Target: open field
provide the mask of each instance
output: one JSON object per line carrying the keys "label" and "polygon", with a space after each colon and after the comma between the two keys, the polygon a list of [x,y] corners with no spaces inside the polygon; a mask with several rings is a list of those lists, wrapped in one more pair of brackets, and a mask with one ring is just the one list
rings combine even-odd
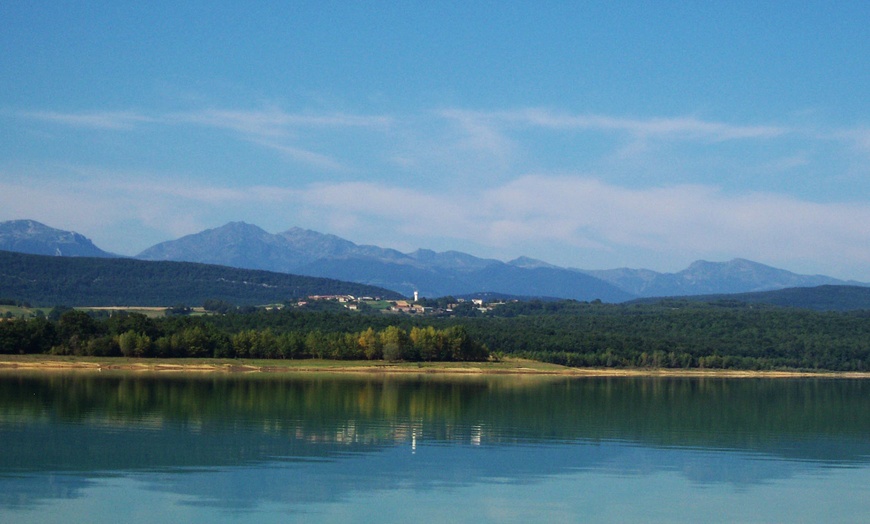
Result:
{"label": "open field", "polygon": [[2,355],[0,359],[0,372],[8,370],[81,371],[99,372],[105,370],[140,372],[266,373],[321,372],[341,373],[502,374],[623,377],[710,377],[733,378],[790,378],[805,377],[828,378],[870,378],[870,373],[848,372],[756,371],[693,369],[689,370],[636,368],[617,369],[609,368],[573,368],[523,359],[507,359],[497,362],[407,362],[319,360],[315,359],[299,360],[209,359],[142,359],[118,357],[83,357],[36,355]]}
{"label": "open field", "polygon": [[7,317],[14,318],[31,318],[35,316],[37,311],[41,311],[43,315],[47,315],[51,308],[31,308],[9,305],[0,305],[0,321]]}
{"label": "open field", "polygon": [[[142,314],[151,318],[157,318],[165,316],[169,307],[145,307],[123,306],[116,306],[98,307],[85,306],[72,308],[83,311],[103,311],[112,312],[123,311],[129,313],[137,313]],[[47,307],[25,307],[5,305],[0,305],[0,318],[6,316],[7,312],[16,318],[33,318],[37,316],[39,311],[45,317],[51,312],[53,308]],[[201,308],[191,308],[193,314],[203,314],[204,310]]]}
{"label": "open field", "polygon": [[[128,313],[132,313],[141,314],[150,318],[159,318],[167,316],[167,312],[173,308],[170,306],[158,306],[154,307],[138,306],[77,306],[72,309],[89,312],[104,312],[113,313],[122,311]],[[40,314],[43,316],[49,315],[53,308],[47,307],[25,307],[6,305],[0,305],[0,320],[2,320],[9,314],[13,318],[34,318]],[[191,307],[189,314],[194,316],[208,314],[202,307]]]}
{"label": "open field", "polygon": [[[135,313],[142,314],[151,318],[158,318],[166,316],[171,307],[162,306],[156,307],[115,306],[106,306],[96,307],[88,306],[86,307],[76,307],[75,309],[86,311],[105,311],[111,313],[121,311],[128,313]],[[190,307],[190,314],[197,315],[205,314],[205,310],[201,307]]]}

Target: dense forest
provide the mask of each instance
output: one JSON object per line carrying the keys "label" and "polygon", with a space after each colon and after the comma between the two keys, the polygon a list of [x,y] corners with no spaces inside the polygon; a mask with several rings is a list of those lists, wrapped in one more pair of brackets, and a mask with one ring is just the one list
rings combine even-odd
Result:
{"label": "dense forest", "polygon": [[291,299],[315,295],[347,294],[357,296],[378,296],[386,298],[401,298],[398,293],[372,286],[320,278],[185,262],[161,262],[116,258],[53,257],[0,251],[0,297],[17,297],[34,305],[53,306],[59,304],[98,306],[164,306],[174,304],[201,304],[208,299],[218,298],[237,304],[252,305],[284,302]]}
{"label": "dense forest", "polygon": [[619,305],[570,301],[506,303],[483,315],[472,310],[467,317],[434,317],[353,312],[307,311],[297,309],[238,311],[202,316],[176,315],[159,319],[124,312],[100,319],[82,311],[57,309],[46,318],[0,322],[0,353],[44,353],[107,356],[118,355],[143,357],[306,358],[416,360],[484,360],[491,357],[516,356],[578,367],[720,368],[761,370],[784,369],[870,371],[870,311],[828,312],[747,304],[728,300],[705,303],[683,300],[664,300],[654,304]]}
{"label": "dense forest", "polygon": [[496,351],[571,366],[693,368],[729,368],[758,370],[783,369],[870,370],[870,311],[828,312],[750,304],[730,300],[702,303],[685,300],[665,299],[656,304],[622,305],[570,303],[519,303],[506,305],[497,316],[468,324],[468,332]]}
{"label": "dense forest", "polygon": [[[673,297],[683,301],[700,302],[704,303],[711,302],[736,301],[748,304],[764,304],[815,310],[820,311],[850,311],[870,309],[870,287],[855,285],[822,285],[813,287],[800,287],[763,291],[722,295],[703,295],[680,297]],[[645,298],[632,301],[632,303],[647,304],[655,304],[662,298]]]}

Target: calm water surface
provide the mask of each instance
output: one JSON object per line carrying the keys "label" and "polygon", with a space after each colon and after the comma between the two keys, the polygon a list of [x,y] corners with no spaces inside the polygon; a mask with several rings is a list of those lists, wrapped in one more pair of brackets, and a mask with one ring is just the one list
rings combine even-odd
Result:
{"label": "calm water surface", "polygon": [[261,375],[153,376],[134,374],[33,374],[5,371],[0,377],[0,522],[279,522],[406,522],[410,521],[525,522],[867,522],[870,517],[870,381],[822,379],[734,379],[379,376]]}

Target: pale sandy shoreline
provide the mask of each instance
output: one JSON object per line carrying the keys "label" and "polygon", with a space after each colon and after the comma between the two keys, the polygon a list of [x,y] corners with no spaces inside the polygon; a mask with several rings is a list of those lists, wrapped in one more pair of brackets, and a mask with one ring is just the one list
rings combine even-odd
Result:
{"label": "pale sandy shoreline", "polygon": [[152,359],[100,358],[4,355],[0,357],[0,372],[6,371],[59,372],[101,372],[105,371],[175,373],[290,373],[419,374],[470,375],[528,375],[582,377],[698,377],[721,378],[836,378],[869,379],[870,372],[842,372],[766,371],[691,369],[654,369],[570,368],[556,365],[524,360],[510,360],[502,362],[474,363],[400,363],[359,361],[345,362],[310,360],[288,361],[236,361],[228,359]]}

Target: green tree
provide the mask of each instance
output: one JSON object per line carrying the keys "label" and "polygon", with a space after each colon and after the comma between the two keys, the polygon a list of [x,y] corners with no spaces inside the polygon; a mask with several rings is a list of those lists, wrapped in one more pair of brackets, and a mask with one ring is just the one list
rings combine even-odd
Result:
{"label": "green tree", "polygon": [[365,357],[370,360],[383,359],[383,345],[380,338],[373,328],[370,327],[358,335],[358,344],[362,350]]}
{"label": "green tree", "polygon": [[414,347],[421,360],[428,361],[434,361],[443,360],[446,355],[444,350],[445,348],[443,333],[435,330],[434,326],[416,327],[412,328],[409,336]]}
{"label": "green tree", "polygon": [[288,333],[283,333],[277,337],[276,341],[279,358],[292,359],[303,358],[305,355],[305,348],[304,339],[296,332],[290,332]]}
{"label": "green tree", "polygon": [[402,329],[396,326],[389,326],[380,333],[380,337],[383,350],[383,358],[390,361],[409,360],[407,357],[409,352],[410,340],[407,333]]}
{"label": "green tree", "polygon": [[121,354],[128,357],[141,357],[150,356],[151,352],[152,341],[147,335],[130,330],[118,336],[118,344]]}
{"label": "green tree", "polygon": [[481,361],[488,359],[488,349],[482,344],[476,341],[470,337],[466,329],[462,326],[453,326],[445,330],[444,336],[446,344],[450,351],[450,355],[453,360],[462,361]]}

